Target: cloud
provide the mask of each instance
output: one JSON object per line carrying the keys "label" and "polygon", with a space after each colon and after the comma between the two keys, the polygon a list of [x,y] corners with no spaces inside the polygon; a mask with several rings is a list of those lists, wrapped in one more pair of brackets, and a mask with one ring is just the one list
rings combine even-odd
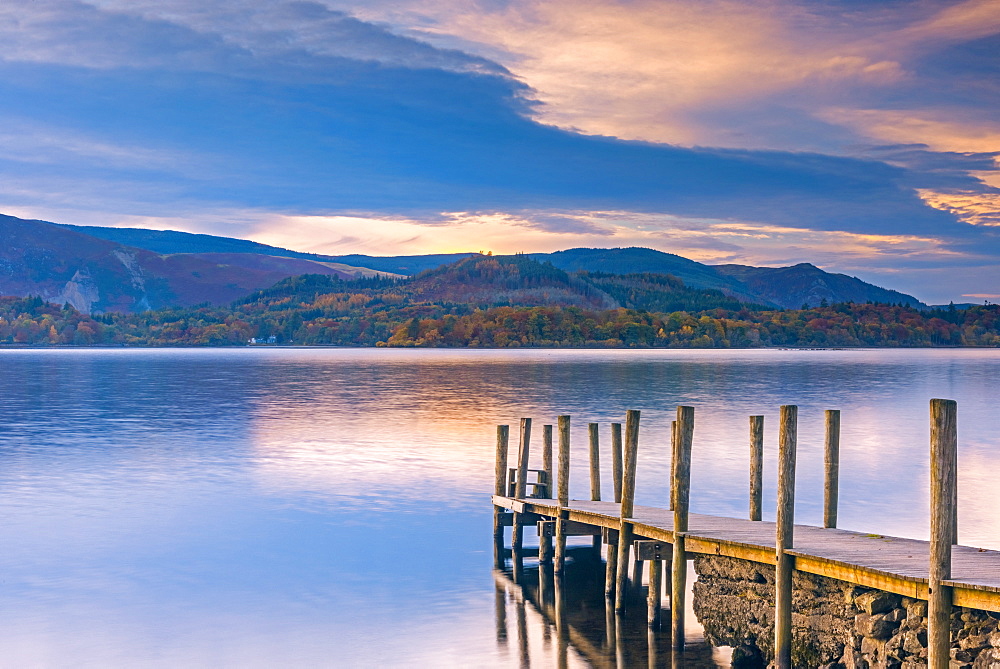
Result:
{"label": "cloud", "polygon": [[977,153],[1000,152],[1000,123],[993,121],[983,121],[956,119],[954,111],[940,110],[919,111],[884,109],[836,109],[830,108],[818,112],[819,117],[834,123],[854,128],[859,134],[879,142],[907,143],[919,138],[922,144],[936,151],[962,153]]}
{"label": "cloud", "polygon": [[[837,267],[882,263],[901,268],[937,259],[981,262],[983,254],[1000,253],[995,230],[969,215],[994,193],[996,126],[981,113],[989,92],[968,98],[966,115],[949,116],[949,107],[929,104],[926,82],[944,79],[926,60],[934,48],[953,62],[983,63],[984,55],[957,34],[980,5],[964,2],[967,11],[947,15],[938,4],[880,6],[823,4],[625,0],[370,3],[159,0],[19,1],[0,6],[0,121],[8,129],[0,134],[0,209],[67,212],[66,222],[99,217],[266,236],[262,241],[308,250],[428,252],[477,250],[488,243],[520,250],[553,250],[573,245],[649,245],[707,260],[763,263],[820,259]],[[215,224],[205,212],[228,212]]]}

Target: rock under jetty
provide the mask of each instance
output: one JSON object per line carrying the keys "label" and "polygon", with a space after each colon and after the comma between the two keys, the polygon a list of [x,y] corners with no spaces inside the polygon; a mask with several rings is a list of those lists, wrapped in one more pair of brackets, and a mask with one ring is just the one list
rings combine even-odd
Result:
{"label": "rock under jetty", "polygon": [[[927,666],[927,602],[858,586],[824,577],[795,572],[793,578],[793,627],[792,660],[794,667],[804,669],[904,669]],[[699,556],[693,559],[698,578],[694,585],[694,609],[710,644],[733,647],[733,669],[769,666],[773,660],[774,616],[774,567],[746,560],[717,556]],[[1000,669],[1000,613],[955,607],[952,617],[952,669]]]}

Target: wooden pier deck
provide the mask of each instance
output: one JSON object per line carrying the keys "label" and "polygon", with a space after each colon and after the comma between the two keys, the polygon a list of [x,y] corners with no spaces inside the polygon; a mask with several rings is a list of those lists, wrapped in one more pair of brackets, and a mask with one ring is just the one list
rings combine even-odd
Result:
{"label": "wooden pier deck", "polygon": [[599,424],[588,424],[591,501],[569,500],[571,416],[558,415],[558,469],[554,458],[553,425],[543,426],[542,469],[530,469],[531,418],[521,418],[516,467],[508,467],[509,425],[497,425],[496,473],[493,499],[496,568],[504,566],[504,526],[513,527],[511,555],[517,565],[526,557],[522,542],[524,527],[539,521],[539,560],[553,563],[556,574],[563,570],[568,536],[591,535],[599,548],[601,527],[608,545],[604,591],[618,613],[625,612],[630,553],[636,552],[632,581],[639,583],[643,561],[649,560],[648,618],[651,629],[660,626],[661,587],[670,594],[671,634],[674,649],[683,649],[687,560],[699,554],[730,557],[774,566],[774,656],[776,669],[792,669],[793,573],[797,571],[927,601],[927,665],[932,669],[946,669],[950,664],[952,620],[958,606],[1000,613],[1000,552],[958,545],[958,469],[957,408],[955,400],[930,399],[930,542],[838,529],[840,411],[825,410],[824,469],[824,528],[794,524],[795,479],[798,406],[780,406],[778,440],[777,522],[761,521],[762,416],[750,416],[750,517],[746,520],[689,513],[691,456],[694,430],[694,406],[677,406],[677,419],[671,423],[670,510],[634,505],[640,411],[627,410],[625,423],[611,423],[611,450],[615,502],[601,501]]}
{"label": "wooden pier deck", "polygon": [[[928,600],[929,542],[839,529],[794,525],[794,547],[787,552],[794,556],[795,570],[920,599]],[[689,528],[685,535],[685,552],[733,557],[771,565],[776,561],[776,523],[696,514],[689,515]],[[953,588],[953,605],[1000,612],[1000,551],[955,545],[952,549],[952,578],[942,583]],[[633,516],[624,520],[632,525],[635,538],[674,542],[673,511],[651,507],[635,506]],[[620,504],[612,502],[573,500],[564,508],[566,520],[617,530],[621,529]],[[558,519],[560,510],[558,500],[493,496],[493,505],[522,514],[536,514],[545,519]]]}

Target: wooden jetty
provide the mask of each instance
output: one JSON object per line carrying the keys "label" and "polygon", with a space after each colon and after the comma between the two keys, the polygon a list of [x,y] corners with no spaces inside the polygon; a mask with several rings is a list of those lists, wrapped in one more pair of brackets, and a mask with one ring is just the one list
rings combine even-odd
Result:
{"label": "wooden jetty", "polygon": [[[836,529],[840,416],[835,410],[826,413],[824,527],[796,525],[793,520],[797,406],[782,407],[779,440],[779,479],[777,522],[760,521],[762,416],[750,416],[751,501],[748,519],[695,514],[688,511],[691,452],[694,428],[694,408],[679,407],[672,431],[671,510],[634,505],[636,459],[639,440],[639,411],[627,413],[624,441],[619,423],[612,426],[615,501],[601,501],[596,428],[590,427],[592,500],[569,500],[569,416],[558,417],[558,494],[552,498],[551,454],[543,470],[528,470],[530,421],[522,425],[518,456],[519,470],[512,475],[506,464],[508,427],[498,426],[496,490],[494,496],[497,567],[505,565],[504,526],[537,526],[541,545],[555,536],[554,572],[563,571],[567,536],[600,536],[607,545],[606,592],[620,614],[627,604],[626,585],[631,554],[635,556],[632,581],[641,578],[643,562],[649,562],[649,625],[659,627],[661,591],[669,597],[673,647],[683,647],[686,561],[697,555],[721,555],[775,566],[775,665],[790,668],[792,572],[797,571],[928,601],[928,666],[934,669],[948,667],[951,644],[950,621],[953,606],[1000,612],[1000,552],[957,545],[957,438],[955,401],[931,399],[931,541],[924,541]],[[516,531],[512,557],[523,551]],[[520,479],[534,472],[536,481]]]}

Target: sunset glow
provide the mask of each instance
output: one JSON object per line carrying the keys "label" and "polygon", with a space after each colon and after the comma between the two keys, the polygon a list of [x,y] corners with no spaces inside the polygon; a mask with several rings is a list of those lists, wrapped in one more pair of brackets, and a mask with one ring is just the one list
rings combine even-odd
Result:
{"label": "sunset glow", "polygon": [[996,52],[1000,45],[1000,0],[884,4],[662,0],[484,0],[472,3],[447,0],[273,2],[162,0],[16,0],[0,7],[0,176],[0,213],[80,224],[161,228],[242,237],[303,251],[384,255],[479,251],[551,251],[578,246],[646,246],[709,262],[765,265],[810,262],[941,302],[960,295],[997,292],[1000,126],[997,122]]}

